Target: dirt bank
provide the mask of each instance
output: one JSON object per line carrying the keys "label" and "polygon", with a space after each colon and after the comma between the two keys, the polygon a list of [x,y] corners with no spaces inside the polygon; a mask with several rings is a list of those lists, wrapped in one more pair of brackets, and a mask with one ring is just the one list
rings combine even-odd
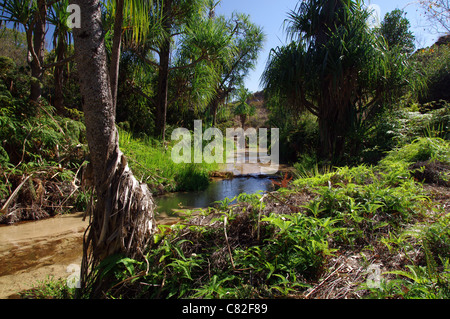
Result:
{"label": "dirt bank", "polygon": [[24,222],[9,226],[0,226],[0,299],[13,298],[20,292],[31,288],[37,285],[38,281],[44,281],[50,277],[59,278],[66,278],[72,274],[67,271],[69,265],[73,264],[80,265],[82,250],[82,237],[88,222],[82,220],[83,213],[62,215],[48,219],[32,222]]}
{"label": "dirt bank", "polygon": [[[70,265],[80,265],[82,253],[82,240],[84,232],[88,224],[88,218],[83,222],[83,213],[75,213],[77,214],[62,215],[39,221],[20,222],[13,225],[0,225],[0,299],[18,298],[18,293],[34,287],[39,283],[52,277],[56,279],[69,277],[73,273],[67,271]],[[161,214],[156,217],[158,224],[168,225],[176,223],[179,219]]]}

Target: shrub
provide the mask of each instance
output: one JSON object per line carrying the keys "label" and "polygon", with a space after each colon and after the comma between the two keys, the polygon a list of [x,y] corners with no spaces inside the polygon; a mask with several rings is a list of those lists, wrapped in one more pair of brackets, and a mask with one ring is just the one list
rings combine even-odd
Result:
{"label": "shrub", "polygon": [[395,167],[408,171],[408,167],[414,163],[428,161],[437,161],[446,164],[450,164],[450,144],[449,142],[439,138],[418,138],[412,143],[391,151],[384,159],[380,161],[380,167],[386,170]]}
{"label": "shrub", "polygon": [[[430,299],[448,299],[450,295],[450,232],[448,227],[449,215],[441,216],[435,223],[428,225],[420,225],[415,227],[417,231],[407,231],[408,235],[414,237],[420,243],[419,247],[425,260],[412,265],[406,265],[404,269],[391,271],[386,272],[379,288],[369,288],[370,291],[369,298],[375,298]],[[392,274],[396,277],[388,279]]]}
{"label": "shrub", "polygon": [[450,101],[450,90],[448,84],[450,81],[450,46],[445,44],[439,46],[435,45],[429,48],[419,50],[414,54],[413,59],[417,61],[416,65],[422,73],[427,83],[427,89],[420,93],[419,102],[423,104],[432,101],[443,100]]}

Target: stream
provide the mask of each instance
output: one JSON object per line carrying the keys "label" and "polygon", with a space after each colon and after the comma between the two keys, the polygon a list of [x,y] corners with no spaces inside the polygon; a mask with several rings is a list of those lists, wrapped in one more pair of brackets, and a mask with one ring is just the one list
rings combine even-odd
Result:
{"label": "stream", "polygon": [[[20,222],[12,226],[0,225],[0,299],[13,298],[19,298],[18,293],[29,289],[50,278],[66,278],[73,274],[72,270],[81,264],[82,248],[82,238],[85,230],[88,225],[88,218],[83,221],[83,213],[60,215],[49,219],[30,222]],[[258,192],[269,191],[273,189],[272,181],[277,176],[261,174],[263,164],[247,162],[237,164],[228,164],[223,167],[223,172],[232,172],[235,178],[223,179],[214,178],[205,191],[172,193],[155,198],[158,208],[155,216],[159,224],[175,224],[179,219],[180,209],[206,208],[215,202],[228,198],[232,198],[242,193],[252,194]],[[248,152],[240,155],[248,156]]]}
{"label": "stream", "polygon": [[[171,193],[161,196],[155,198],[157,206],[157,212],[156,217],[160,222],[169,224],[176,223],[179,219],[179,215],[184,209],[206,208],[214,205],[215,201],[221,201],[227,198],[231,199],[243,193],[250,194],[261,192],[272,191],[274,187],[272,180],[277,179],[278,175],[265,173],[270,170],[270,163],[262,164],[258,161],[258,155],[256,150],[247,148],[236,152],[233,159],[228,159],[226,164],[222,164],[221,173],[232,173],[233,178],[225,179],[221,178],[217,178],[212,181],[205,190],[192,192],[179,192]],[[283,171],[289,168],[281,164],[278,168]]]}
{"label": "stream", "polygon": [[187,209],[204,208],[212,206],[216,201],[220,201],[226,198],[232,199],[242,193],[253,194],[259,192],[269,191],[273,189],[273,184],[271,178],[267,177],[251,176],[235,177],[231,179],[213,180],[207,188],[208,189],[202,191],[170,193],[156,198],[157,210],[157,219],[165,220],[169,222],[176,222],[179,210]]}

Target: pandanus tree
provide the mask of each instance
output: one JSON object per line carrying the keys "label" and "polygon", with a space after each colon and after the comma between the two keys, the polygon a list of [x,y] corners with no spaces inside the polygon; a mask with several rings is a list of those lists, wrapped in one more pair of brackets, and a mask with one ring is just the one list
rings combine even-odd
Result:
{"label": "pandanus tree", "polygon": [[[143,46],[138,47],[135,52],[142,60],[155,67],[157,72],[157,82],[154,100],[155,110],[155,135],[165,139],[166,120],[170,100],[169,93],[169,82],[173,73],[183,71],[190,72],[199,66],[205,69],[211,66],[211,62],[216,60],[220,56],[230,55],[230,39],[223,24],[209,17],[208,0],[166,0],[155,2],[150,14],[151,21],[156,20],[160,28],[151,34]],[[182,84],[182,88],[193,87],[193,81]],[[217,72],[210,67],[210,78],[214,78]],[[206,90],[205,94],[210,96],[210,90]]]}
{"label": "pandanus tree", "polygon": [[[184,33],[184,27],[191,19],[195,20],[199,18],[198,13],[201,7],[201,0],[190,1],[182,0],[164,0],[153,2],[152,8],[148,12],[150,24],[160,26],[144,40],[143,45],[135,46],[134,51],[141,60],[155,67],[157,72],[157,82],[156,95],[153,101],[155,108],[155,135],[159,137],[165,138],[165,132],[167,112],[169,85],[169,77],[171,70],[171,57],[175,39]],[[156,53],[157,59],[153,58]]]}
{"label": "pandanus tree", "polygon": [[345,142],[348,135],[380,109],[383,100],[391,96],[406,84],[409,70],[405,55],[397,51],[389,51],[383,38],[376,35],[367,22],[370,13],[362,8],[362,3],[348,0],[308,0],[300,3],[296,10],[291,11],[286,22],[286,30],[292,42],[286,46],[275,48],[271,52],[262,80],[268,95],[279,96],[286,105],[300,111],[308,111],[317,116],[319,124],[320,144],[319,157],[333,161],[343,155]]}
{"label": "pandanus tree", "polygon": [[[73,56],[67,57],[67,49],[70,42],[70,29],[67,24],[67,19],[70,15],[67,11],[68,0],[59,0],[55,1],[43,0],[25,1],[27,0],[5,0],[1,7],[1,18],[6,21],[11,22],[16,29],[23,28],[26,35],[29,60],[33,79],[30,90],[30,101],[38,102],[42,92],[41,88],[44,72],[47,69],[54,68],[54,78],[55,88],[54,105],[59,113],[63,113],[63,70],[66,63],[73,59]],[[45,42],[45,37],[48,23],[54,26],[53,39],[53,44],[55,52],[55,62],[48,64],[44,64]]]}
{"label": "pandanus tree", "polygon": [[[107,284],[107,278],[101,278],[101,262],[110,256],[117,255],[133,258],[139,258],[143,256],[145,247],[155,230],[154,211],[155,207],[152,195],[147,186],[137,181],[131,171],[124,156],[119,149],[118,134],[115,124],[115,112],[109,66],[105,46],[101,5],[98,0],[70,0],[80,7],[81,19],[81,27],[73,30],[76,61],[78,68],[84,71],[79,74],[86,129],[86,135],[88,143],[95,187],[96,199],[92,212],[92,217],[84,240],[81,279],[82,287],[92,292],[92,296],[101,297]],[[125,0],[124,8],[135,8]],[[115,21],[121,25],[121,20]]]}
{"label": "pandanus tree", "polygon": [[[63,93],[64,77],[64,68],[66,63],[73,58],[73,56],[69,57],[67,55],[69,46],[71,42],[71,29],[68,24],[67,21],[70,15],[67,9],[69,2],[68,0],[60,0],[51,6],[48,16],[48,22],[54,26],[53,39],[53,46],[55,51],[54,76],[54,99],[53,104],[59,114],[64,114],[64,97]],[[48,69],[50,66],[46,66]]]}
{"label": "pandanus tree", "polygon": [[[173,51],[173,60],[169,75],[170,87],[168,93],[168,101],[167,105],[168,109],[173,114],[168,114],[168,120],[179,122],[180,118],[180,113],[186,115],[190,114],[194,116],[204,113],[215,94],[215,88],[214,84],[218,82],[220,77],[218,62],[225,60],[229,62],[234,53],[234,48],[229,45],[229,38],[225,30],[225,23],[221,20],[205,20],[198,25],[193,25],[189,26],[182,38],[177,49]],[[193,123],[184,123],[189,126]]]}
{"label": "pandanus tree", "polygon": [[114,110],[116,109],[118,89],[119,72],[119,68],[124,40],[126,40],[136,46],[140,46],[144,43],[144,39],[151,33],[158,29],[158,19],[150,19],[149,15],[150,9],[154,2],[151,0],[105,0],[103,3],[105,8],[104,21],[104,28],[107,29],[106,38],[110,41],[106,41],[107,50],[109,54],[110,64],[109,71],[110,75],[111,87],[113,98]]}
{"label": "pandanus tree", "polygon": [[19,0],[4,0],[0,6],[1,20],[13,23],[14,27],[18,28],[22,27],[25,31],[27,40],[28,52],[30,57],[31,73],[33,79],[30,90],[30,101],[37,102],[41,96],[41,82],[43,78],[44,70],[43,64],[44,62],[46,23],[48,8],[47,0],[35,0],[31,1]]}
{"label": "pandanus tree", "polygon": [[216,117],[219,106],[236,89],[242,85],[245,78],[251,69],[253,69],[258,58],[258,53],[262,48],[265,38],[262,28],[252,23],[248,15],[233,13],[232,17],[224,22],[231,39],[231,44],[234,48],[234,54],[227,60],[218,60],[215,67],[220,75],[220,77],[216,84],[214,95],[210,103],[211,112],[213,119],[213,126],[216,126]]}
{"label": "pandanus tree", "polygon": [[242,128],[243,129],[245,129],[245,123],[247,119],[255,113],[255,108],[247,103],[248,99],[251,97],[251,93],[244,87],[242,86],[241,85],[237,91],[237,99],[235,107],[233,111],[235,115],[239,116]]}

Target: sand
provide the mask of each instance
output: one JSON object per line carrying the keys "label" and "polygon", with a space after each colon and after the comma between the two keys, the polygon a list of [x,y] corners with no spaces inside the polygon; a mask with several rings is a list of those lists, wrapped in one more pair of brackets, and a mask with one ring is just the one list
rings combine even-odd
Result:
{"label": "sand", "polygon": [[44,220],[29,222],[22,222],[15,225],[0,227],[0,299],[18,298],[18,293],[36,286],[49,278],[67,278],[74,275],[73,269],[77,269],[81,263],[82,249],[82,238],[89,221],[82,221],[83,213],[63,215]]}

